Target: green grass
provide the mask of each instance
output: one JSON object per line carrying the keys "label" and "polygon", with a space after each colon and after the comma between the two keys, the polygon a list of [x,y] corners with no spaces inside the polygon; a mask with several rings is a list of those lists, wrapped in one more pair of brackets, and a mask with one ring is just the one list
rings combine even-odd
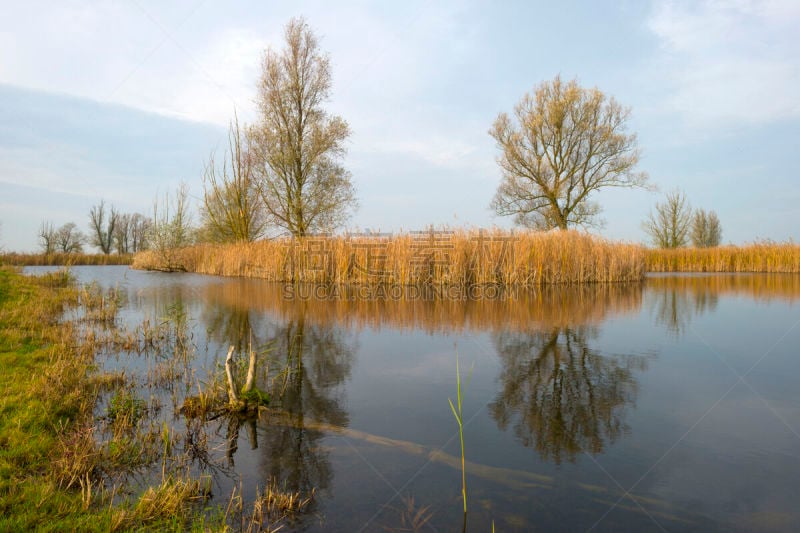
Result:
{"label": "green grass", "polygon": [[[92,436],[93,412],[102,381],[94,371],[94,348],[81,338],[74,324],[60,321],[65,309],[78,304],[79,292],[68,273],[62,272],[36,278],[23,276],[10,268],[0,268],[0,531],[104,531],[137,530],[178,531],[201,528],[224,529],[224,524],[219,518],[197,515],[193,503],[206,497],[197,482],[186,477],[172,477],[163,483],[117,505],[110,505],[110,496],[96,480],[102,462],[113,463],[114,455],[138,456],[139,443],[120,438],[99,447]],[[108,415],[115,419],[139,419],[145,409],[143,401],[127,393],[112,396]],[[169,515],[152,512],[153,495],[171,503]]]}
{"label": "green grass", "polygon": [[60,489],[58,480],[51,470],[52,461],[59,437],[68,428],[79,422],[87,398],[79,384],[87,369],[85,358],[81,358],[70,341],[70,331],[58,321],[63,308],[76,302],[77,292],[58,274],[37,279],[24,277],[11,269],[0,269],[0,530],[31,530],[96,529],[98,515],[85,512],[80,491]]}

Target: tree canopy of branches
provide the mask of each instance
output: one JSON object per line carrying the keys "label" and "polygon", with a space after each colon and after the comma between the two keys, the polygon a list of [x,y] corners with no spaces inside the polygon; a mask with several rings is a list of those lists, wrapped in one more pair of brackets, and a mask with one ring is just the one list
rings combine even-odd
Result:
{"label": "tree canopy of branches", "polygon": [[636,135],[626,133],[630,111],[597,89],[583,89],[575,80],[565,83],[557,76],[554,80],[542,83],[523,97],[514,110],[514,119],[504,112],[499,115],[489,133],[496,140],[500,153],[497,160],[502,170],[502,179],[490,206],[500,215],[513,215],[518,224],[539,229],[566,228],[573,225],[596,226],[600,205],[590,200],[592,193],[608,187],[638,187],[647,185],[647,173],[635,171],[639,158]]}
{"label": "tree canopy of branches", "polygon": [[285,47],[280,53],[268,49],[264,56],[257,98],[261,119],[249,129],[250,145],[256,158],[256,170],[260,192],[269,223],[296,236],[302,236],[312,232],[330,230],[343,224],[357,204],[350,174],[339,164],[345,153],[344,143],[350,133],[348,124],[339,116],[330,116],[321,105],[330,98],[331,70],[328,56],[320,52],[318,39],[301,17],[290,20],[285,29]]}
{"label": "tree canopy of branches", "polygon": [[216,242],[254,241],[263,235],[266,227],[263,205],[259,194],[252,154],[248,150],[247,140],[240,130],[238,117],[230,124],[228,138],[228,152],[223,159],[222,164],[218,165],[212,153],[205,168],[203,177],[204,193],[201,209],[202,229],[205,239]]}
{"label": "tree canopy of branches", "polygon": [[665,200],[656,204],[655,213],[651,212],[643,223],[643,228],[650,237],[655,245],[661,248],[678,248],[687,245],[692,216],[692,212],[684,193],[677,190],[667,194]]}
{"label": "tree canopy of branches", "polygon": [[83,253],[83,245],[86,239],[82,232],[78,229],[75,223],[69,222],[60,227],[57,231],[55,237],[57,251],[64,253]]}
{"label": "tree canopy of branches", "polygon": [[44,254],[50,254],[58,252],[63,253],[82,253],[86,238],[84,234],[79,231],[75,223],[71,222],[65,224],[58,228],[50,221],[44,221],[40,226],[38,235],[40,248]]}
{"label": "tree canopy of branches", "polygon": [[188,188],[187,184],[180,184],[174,196],[170,197],[169,193],[164,194],[163,200],[156,199],[154,203],[152,222],[147,236],[149,247],[160,255],[163,268],[170,271],[186,269],[183,265],[178,264],[177,260],[179,256],[177,249],[192,244],[194,232],[188,202]]}
{"label": "tree canopy of branches", "polygon": [[100,204],[91,207],[89,215],[90,221],[90,236],[91,244],[97,247],[104,254],[110,254],[114,247],[114,236],[119,214],[113,206],[107,211],[104,201],[101,200]]}
{"label": "tree canopy of branches", "polygon": [[38,242],[43,254],[53,254],[56,250],[56,243],[57,231],[53,223],[49,221],[44,221],[40,226],[38,234]]}
{"label": "tree canopy of branches", "polygon": [[118,253],[123,254],[136,252],[147,248],[147,235],[150,229],[151,223],[150,219],[139,213],[125,213],[119,215],[114,233],[114,245]]}
{"label": "tree canopy of branches", "polygon": [[716,214],[713,210],[707,212],[702,209],[697,209],[693,215],[690,233],[692,244],[696,247],[703,248],[720,246],[722,235],[722,229],[718,218]]}

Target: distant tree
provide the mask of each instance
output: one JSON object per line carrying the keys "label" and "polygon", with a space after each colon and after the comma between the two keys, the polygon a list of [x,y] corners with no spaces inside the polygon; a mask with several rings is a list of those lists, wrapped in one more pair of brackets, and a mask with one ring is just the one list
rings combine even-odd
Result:
{"label": "distant tree", "polygon": [[117,218],[117,222],[115,226],[113,238],[114,244],[118,254],[125,254],[129,253],[129,243],[130,231],[131,215],[127,213],[120,213]]}
{"label": "distant tree", "polygon": [[201,209],[202,229],[205,239],[216,242],[254,241],[263,235],[266,227],[264,207],[259,194],[253,155],[249,149],[247,140],[240,129],[237,117],[229,126],[228,143],[228,152],[223,158],[222,164],[218,165],[214,155],[210,156],[203,175],[204,194]]}
{"label": "distant tree", "polygon": [[38,234],[38,242],[43,254],[51,254],[56,251],[57,241],[57,231],[54,225],[51,221],[44,221],[40,226]]}
{"label": "distant tree", "polygon": [[75,223],[69,222],[60,227],[56,232],[55,238],[57,251],[64,253],[83,253],[83,245],[86,239],[82,232],[79,231]]}
{"label": "distant tree", "polygon": [[119,254],[135,253],[146,248],[147,244],[147,235],[151,223],[150,219],[139,213],[120,213],[118,217],[114,232],[114,246]]}
{"label": "distant tree", "polygon": [[344,143],[350,134],[349,126],[340,116],[330,116],[321,106],[329,97],[331,85],[331,71],[329,57],[319,51],[317,38],[303,19],[291,19],[285,29],[285,48],[279,53],[268,49],[264,57],[257,98],[261,119],[249,130],[250,146],[256,159],[256,172],[268,222],[296,236],[303,236],[310,232],[329,230],[341,225],[357,205],[350,173],[341,166],[340,161],[345,153]]}
{"label": "distant tree", "polygon": [[713,210],[707,212],[702,209],[697,209],[693,215],[690,233],[692,244],[696,247],[702,248],[719,246],[722,235],[722,229],[718,218],[716,214]]}
{"label": "distant tree", "polygon": [[139,213],[133,213],[129,222],[128,241],[130,252],[134,253],[148,248],[148,239],[147,239],[152,223],[151,219]]}
{"label": "distant tree", "polygon": [[643,223],[643,228],[650,237],[655,245],[661,248],[677,248],[685,246],[687,243],[692,216],[692,212],[684,193],[677,190],[667,194],[664,202],[656,203],[655,213],[651,212]]}
{"label": "distant tree", "polygon": [[157,198],[154,204],[153,217],[148,236],[149,248],[157,252],[161,259],[162,267],[166,270],[184,270],[183,266],[179,264],[179,254],[175,252],[179,248],[192,244],[194,231],[189,211],[188,196],[188,188],[187,184],[181,184],[172,198],[166,192],[161,202]]}
{"label": "distant tree", "polygon": [[515,121],[504,112],[499,115],[489,133],[496,140],[500,153],[497,160],[502,170],[502,179],[491,205],[498,215],[513,215],[518,224],[539,229],[566,228],[575,225],[596,225],[601,206],[589,200],[593,193],[607,187],[645,187],[648,180],[647,173],[634,171],[639,159],[636,135],[626,132],[630,111],[597,89],[584,89],[575,80],[565,83],[557,76],[553,81],[544,82],[534,89],[533,94],[525,94],[514,110]]}
{"label": "distant tree", "polygon": [[89,216],[90,220],[90,238],[91,244],[97,247],[104,254],[110,254],[114,247],[114,241],[115,229],[118,222],[119,214],[112,205],[107,212],[104,201],[101,200],[99,205],[92,206]]}

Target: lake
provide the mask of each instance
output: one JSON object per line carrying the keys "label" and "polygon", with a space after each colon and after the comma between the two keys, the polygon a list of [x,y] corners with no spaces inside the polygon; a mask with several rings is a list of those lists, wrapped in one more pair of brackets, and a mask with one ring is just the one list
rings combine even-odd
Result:
{"label": "lake", "polygon": [[[463,407],[469,531],[565,531],[790,531],[800,522],[800,275],[651,275],[642,284],[544,288],[528,292],[487,290],[478,295],[442,291],[364,292],[365,288],[286,287],[257,280],[134,271],[124,267],[72,267],[79,281],[120,289],[122,306],[118,320],[132,328],[143,321],[180,323],[189,346],[185,366],[171,383],[151,379],[159,358],[128,353],[104,353],[98,361],[105,370],[122,370],[136,381],[138,394],[162,405],[156,417],[177,431],[205,438],[210,457],[200,457],[192,467],[213,477],[213,497],[224,504],[234,486],[248,500],[272,478],[282,487],[308,494],[315,488],[313,502],[291,527],[311,531],[400,531],[410,515],[423,508],[428,531],[461,530],[463,517],[458,427],[447,400],[456,398],[456,360],[465,386]],[[216,420],[194,429],[173,409],[219,373],[229,345],[244,353],[250,344],[260,355],[258,380],[279,380],[284,393],[279,414],[263,415],[256,421]]]}

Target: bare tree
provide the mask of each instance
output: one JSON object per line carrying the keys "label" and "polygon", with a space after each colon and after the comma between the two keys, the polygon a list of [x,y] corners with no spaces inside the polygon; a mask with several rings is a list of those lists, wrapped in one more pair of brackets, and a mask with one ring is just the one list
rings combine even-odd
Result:
{"label": "bare tree", "polygon": [[348,125],[340,116],[330,116],[321,105],[330,98],[331,74],[329,57],[318,50],[318,40],[303,19],[291,19],[285,29],[286,47],[279,53],[269,49],[264,57],[257,99],[261,120],[248,131],[256,160],[260,192],[270,224],[300,237],[310,232],[329,230],[342,225],[357,204],[350,174],[339,163],[345,153],[344,143],[350,133]]}
{"label": "bare tree", "polygon": [[146,248],[147,242],[146,236],[150,227],[150,219],[139,213],[121,213],[118,216],[114,232],[114,246],[119,254],[134,253]]}
{"label": "bare tree", "polygon": [[86,239],[82,232],[78,229],[75,223],[69,222],[60,227],[56,232],[55,237],[57,251],[64,253],[83,253],[83,245]]}
{"label": "bare tree", "polygon": [[722,234],[722,229],[718,218],[716,214],[713,210],[707,212],[702,209],[697,209],[693,215],[690,233],[692,244],[696,247],[715,247],[720,245]]}
{"label": "bare tree", "polygon": [[544,82],[523,97],[514,110],[515,121],[504,112],[499,115],[489,133],[497,142],[500,153],[497,160],[502,170],[502,180],[490,205],[498,215],[514,215],[516,223],[538,229],[567,228],[572,225],[595,226],[601,206],[589,200],[593,192],[609,187],[630,187],[647,186],[647,173],[634,171],[639,159],[636,136],[627,132],[627,122],[630,111],[597,89],[583,89],[575,80],[565,83],[557,76],[553,81]]}
{"label": "bare tree", "polygon": [[113,237],[115,247],[118,254],[125,254],[129,253],[129,243],[131,219],[132,215],[127,213],[122,213],[118,215]]}
{"label": "bare tree", "polygon": [[152,223],[151,219],[139,213],[132,213],[129,225],[129,244],[130,252],[134,253],[148,248],[148,239],[147,239]]}
{"label": "bare tree", "polygon": [[266,222],[263,205],[259,194],[253,159],[248,147],[247,139],[241,132],[237,116],[229,126],[228,145],[229,152],[224,156],[221,165],[218,165],[213,154],[210,156],[203,175],[204,193],[201,214],[204,237],[210,241],[221,242],[252,241],[262,236],[266,227]]}
{"label": "bare tree", "polygon": [[114,246],[114,239],[115,229],[118,222],[119,214],[112,205],[108,212],[102,199],[99,205],[92,206],[89,216],[90,220],[90,235],[91,244],[100,249],[103,254],[110,254]]}
{"label": "bare tree", "polygon": [[40,226],[38,234],[39,245],[42,250],[42,253],[47,254],[53,254],[56,250],[56,245],[57,231],[54,225],[51,221],[44,221]]}
{"label": "bare tree", "polygon": [[153,220],[148,233],[149,246],[159,254],[163,269],[171,271],[180,270],[185,270],[185,266],[180,263],[180,255],[176,250],[191,244],[193,231],[188,202],[188,188],[187,184],[181,184],[171,199],[169,193],[165,193],[161,203],[157,198],[154,203]]}
{"label": "bare tree", "polygon": [[692,217],[692,212],[685,195],[679,189],[667,194],[664,203],[656,203],[655,213],[651,212],[643,223],[643,229],[651,238],[654,244],[661,248],[677,248],[686,246]]}

